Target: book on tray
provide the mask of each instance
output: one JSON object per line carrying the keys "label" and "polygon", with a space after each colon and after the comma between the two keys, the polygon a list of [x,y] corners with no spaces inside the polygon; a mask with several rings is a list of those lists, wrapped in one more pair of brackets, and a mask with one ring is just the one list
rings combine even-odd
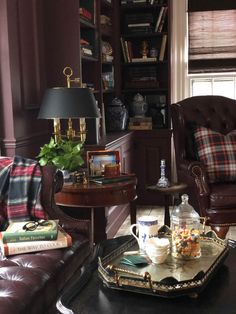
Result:
{"label": "book on tray", "polygon": [[42,241],[17,242],[13,243],[4,243],[0,240],[0,247],[3,255],[8,256],[8,255],[12,255],[26,253],[40,251],[49,250],[68,247],[72,245],[72,240],[71,236],[62,229],[62,228],[58,226],[58,235],[56,240]]}
{"label": "book on tray", "polygon": [[0,232],[0,238],[3,243],[8,243],[21,242],[49,240],[56,240],[58,235],[58,220],[41,220],[37,221],[28,221],[14,222],[10,223],[5,231]]}

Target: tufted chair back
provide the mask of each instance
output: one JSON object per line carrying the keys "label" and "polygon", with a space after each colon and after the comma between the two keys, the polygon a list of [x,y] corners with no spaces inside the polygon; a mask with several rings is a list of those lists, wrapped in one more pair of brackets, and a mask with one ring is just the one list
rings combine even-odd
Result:
{"label": "tufted chair back", "polygon": [[[183,100],[176,104],[171,105],[171,112],[173,125],[173,129],[175,141],[175,147],[178,153],[177,156],[181,158],[190,158],[194,159],[195,157],[193,141],[193,126],[198,125],[203,126],[224,134],[226,134],[233,130],[236,130],[236,101],[232,99],[221,96],[195,96]],[[182,139],[179,142],[178,139]],[[178,129],[175,127],[178,126]]]}
{"label": "tufted chair back", "polygon": [[[222,237],[226,235],[229,225],[236,225],[236,198],[232,195],[236,193],[236,183],[225,184],[209,184],[204,166],[196,157],[196,148],[194,144],[194,140],[193,131],[196,126],[202,126],[225,135],[236,129],[236,101],[232,99],[221,96],[195,96],[183,100],[175,104],[171,104],[171,115],[173,127],[173,133],[176,161],[176,166],[178,179],[188,184],[188,190],[186,191],[190,196],[193,206],[198,210],[201,215],[209,217],[209,223],[216,232]],[[224,191],[220,194],[218,191]]]}

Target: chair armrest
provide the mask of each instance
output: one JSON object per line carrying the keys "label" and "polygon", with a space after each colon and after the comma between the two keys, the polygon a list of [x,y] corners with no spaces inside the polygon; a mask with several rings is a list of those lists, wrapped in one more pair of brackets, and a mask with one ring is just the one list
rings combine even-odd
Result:
{"label": "chair armrest", "polygon": [[52,219],[58,219],[60,224],[66,231],[71,232],[83,233],[90,238],[91,231],[90,228],[91,224],[89,220],[82,220],[74,218],[68,215],[61,210],[59,206],[56,205],[54,195],[62,189],[64,183],[63,178],[62,172],[58,170],[53,166],[45,166],[41,167],[42,175],[41,201],[41,203],[49,218]]}
{"label": "chair armrest", "polygon": [[178,180],[187,184],[188,188],[187,187],[187,192],[190,198],[190,202],[193,207],[197,210],[199,214],[203,217],[207,216],[206,211],[209,206],[209,198],[210,190],[207,178],[206,170],[204,164],[198,161],[190,160],[183,160],[178,166],[177,172],[178,174]]}
{"label": "chair armrest", "polygon": [[208,195],[209,195],[209,188],[206,171],[205,166],[202,162],[198,161],[190,160],[184,160],[179,166],[179,171],[184,172],[185,172],[186,177],[188,175],[194,178],[194,180],[198,190],[198,192],[201,196]]}

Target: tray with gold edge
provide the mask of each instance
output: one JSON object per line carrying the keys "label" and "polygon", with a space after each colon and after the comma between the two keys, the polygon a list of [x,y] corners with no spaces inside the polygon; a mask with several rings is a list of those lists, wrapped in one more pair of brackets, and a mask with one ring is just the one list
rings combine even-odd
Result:
{"label": "tray with gold edge", "polygon": [[[223,240],[217,237],[213,230],[201,235],[200,241],[201,249],[201,257],[193,260],[184,260],[174,258],[170,253],[163,264],[155,264],[151,263],[144,267],[140,268],[121,264],[121,260],[124,256],[124,252],[138,250],[138,245],[136,240],[133,236],[124,244],[105,257],[98,259],[98,272],[103,284],[109,288],[114,289],[152,295],[162,297],[176,297],[184,295],[188,295],[195,298],[201,292],[224,261],[228,254],[229,250],[227,240]],[[171,231],[168,227],[164,226],[159,229],[158,237],[168,237],[171,241]]]}

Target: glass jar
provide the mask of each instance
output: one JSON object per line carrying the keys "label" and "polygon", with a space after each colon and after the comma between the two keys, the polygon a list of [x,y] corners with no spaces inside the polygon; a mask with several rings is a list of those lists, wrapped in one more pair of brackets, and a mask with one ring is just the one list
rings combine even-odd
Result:
{"label": "glass jar", "polygon": [[175,258],[190,259],[195,259],[201,257],[200,236],[200,217],[194,209],[188,202],[189,198],[187,194],[183,194],[181,198],[182,200],[181,204],[175,207],[173,210],[171,217],[172,241],[172,254]]}

